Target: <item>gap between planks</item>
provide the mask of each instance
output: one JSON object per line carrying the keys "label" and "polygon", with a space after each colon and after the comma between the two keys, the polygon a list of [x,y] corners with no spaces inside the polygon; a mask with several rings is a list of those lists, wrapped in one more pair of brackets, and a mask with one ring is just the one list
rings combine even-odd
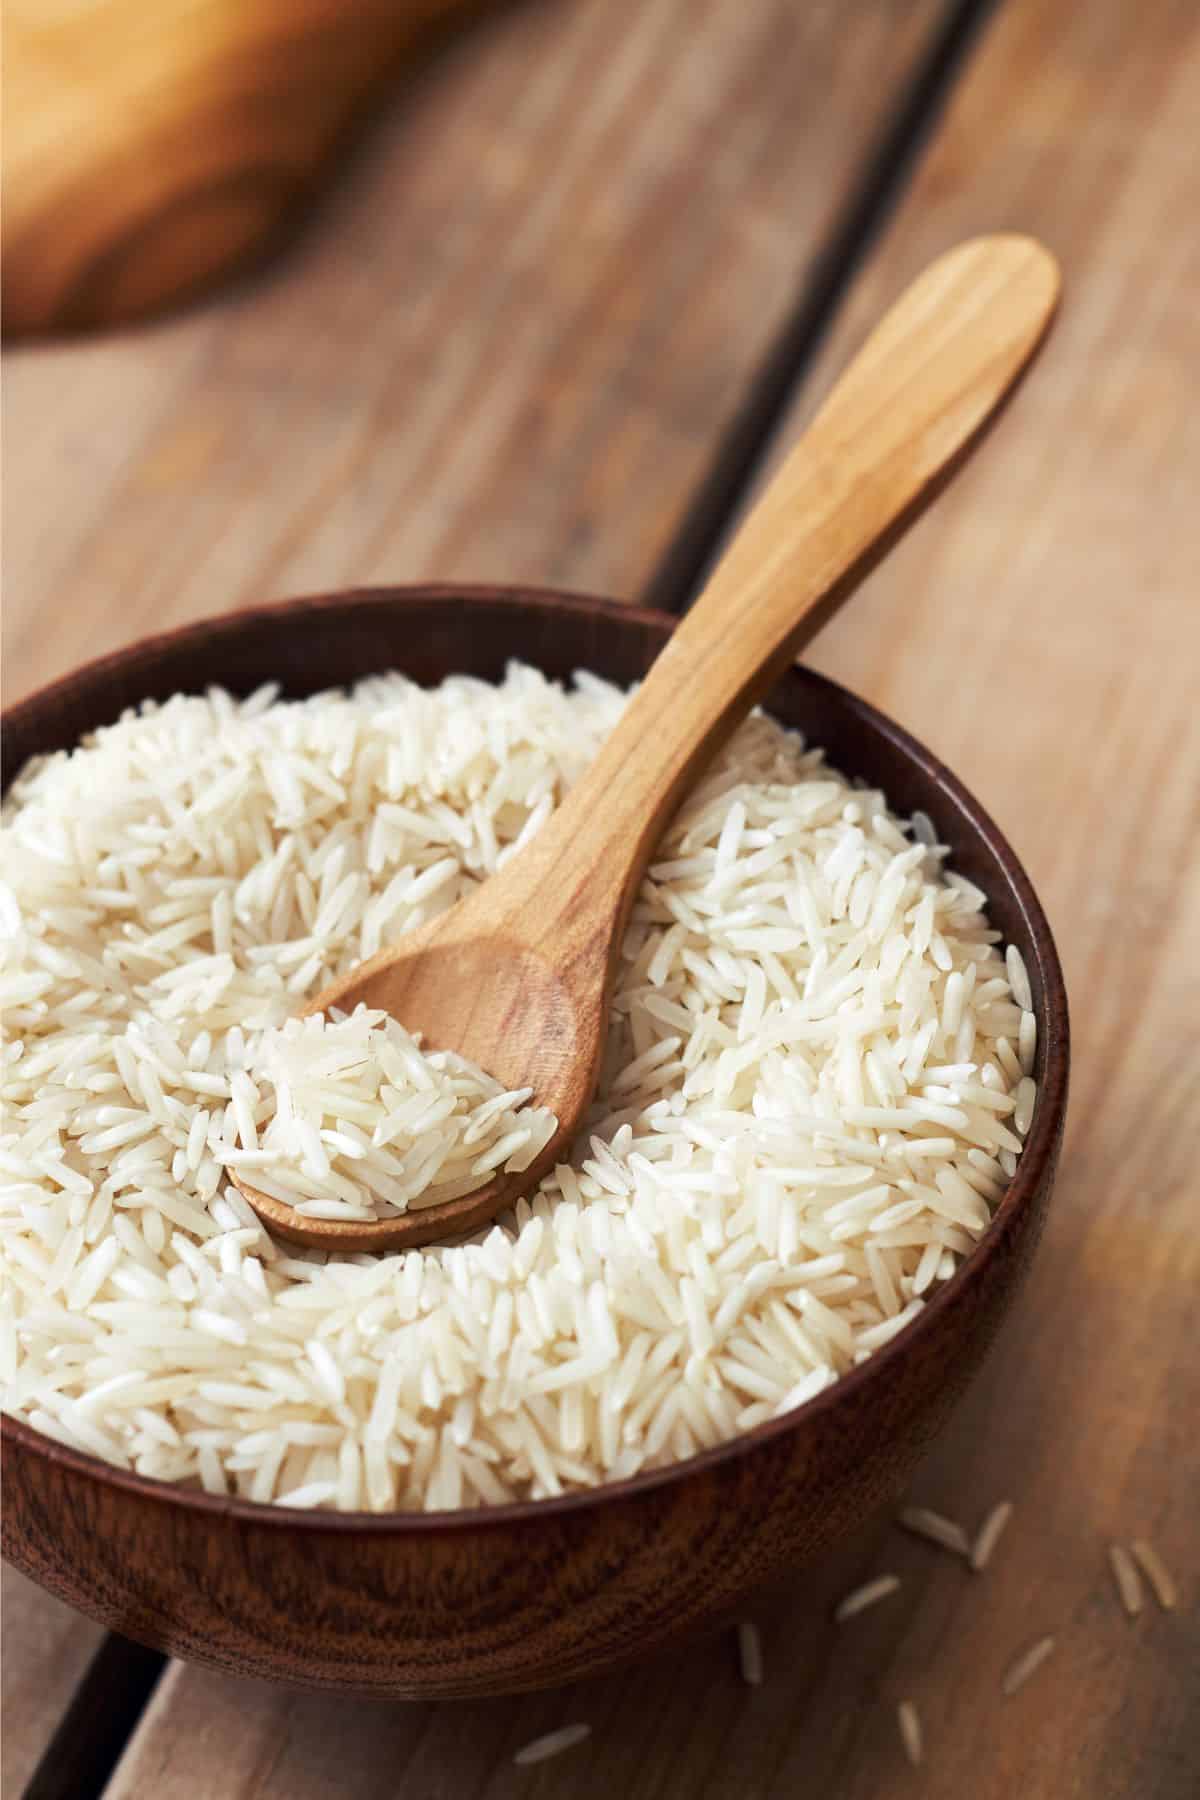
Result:
{"label": "gap between planks", "polygon": [[681,614],[695,598],[746,501],[845,296],[900,196],[986,21],[1000,0],[956,0],[909,88],[898,97],[874,145],[867,151],[849,202],[824,251],[817,255],[792,307],[749,382],[745,399],[717,444],[710,466],[641,597],[641,604]]}

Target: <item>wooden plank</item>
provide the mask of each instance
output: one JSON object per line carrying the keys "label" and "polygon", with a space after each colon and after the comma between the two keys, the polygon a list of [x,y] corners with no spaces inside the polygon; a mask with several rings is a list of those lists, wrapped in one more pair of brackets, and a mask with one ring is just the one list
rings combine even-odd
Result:
{"label": "wooden plank", "polygon": [[[790,1738],[795,1695],[819,1680],[839,1636],[831,1618],[831,1601],[875,1561],[886,1527],[878,1522],[799,1588],[760,1607],[769,1682],[753,1690],[740,1681],[735,1636],[728,1632],[616,1676],[542,1694],[474,1702],[388,1706],[237,1681],[176,1663],[163,1681],[107,1791],[104,1800],[281,1800],[322,1800],[335,1794],[377,1800],[412,1794],[426,1800],[491,1800],[570,1793],[572,1800],[608,1800],[615,1791],[633,1800],[672,1800],[678,1795],[738,1798],[772,1791],[777,1766]],[[531,1770],[514,1766],[515,1753],[540,1735],[578,1721],[592,1726],[592,1738],[559,1760]],[[898,1608],[890,1620],[880,1615],[860,1621],[859,1641],[890,1643],[904,1616]],[[925,1554],[889,1532],[886,1553],[902,1570],[920,1562]],[[863,1674],[858,1697],[868,1704],[870,1677]],[[780,1792],[810,1791],[800,1784]]]}
{"label": "wooden plank", "polygon": [[865,0],[853,13],[774,0],[747,10],[675,0],[565,0],[503,9],[463,34],[409,86],[298,250],[240,293],[172,322],[92,342],[20,349],[6,357],[8,674],[13,696],[79,660],[154,629],[253,599],[383,578],[472,576],[540,580],[623,594],[637,590],[654,566],[746,384],[844,205],[882,117],[955,7],[951,0]]}
{"label": "wooden plank", "polygon": [[[1200,30],[1193,5],[1147,0],[1134,18],[1121,0],[1068,9],[1047,0],[1015,0],[996,22],[925,159],[913,193],[877,251],[791,429],[886,302],[937,249],[981,226],[1037,229],[1060,251],[1070,285],[1063,319],[1044,359],[983,455],[821,643],[816,659],[913,725],[962,772],[1012,832],[1056,923],[1074,1001],[1077,1049],[1073,1116],[1060,1186],[1037,1271],[997,1354],[914,1486],[914,1497],[974,1522],[1001,1497],[1018,1505],[993,1567],[982,1577],[919,1543],[875,1539],[763,1607],[768,1681],[757,1691],[739,1685],[727,1641],[568,1693],[471,1707],[383,1709],[250,1689],[197,1671],[176,1670],[114,1780],[110,1800],[153,1791],[163,1800],[388,1793],[779,1797],[804,1791],[860,1800],[909,1791],[893,1709],[910,1696],[926,1724],[925,1795],[997,1800],[1017,1793],[1184,1800],[1198,1782],[1194,1420],[1200,1413],[1193,1307],[1199,1266],[1192,1175],[1200,873],[1191,855],[1200,769],[1193,694],[1200,630],[1191,601],[1200,548],[1194,501],[1200,422],[1184,400],[1197,364],[1200,184],[1188,134],[1200,70]],[[1179,1573],[1182,1610],[1123,1618],[1103,1556],[1108,1540],[1147,1534]],[[834,1635],[827,1600],[841,1582],[885,1567],[902,1574],[901,1594]],[[542,1772],[519,1775],[510,1755],[528,1736],[578,1718],[593,1724],[594,1738]],[[1055,1656],[1017,1698],[999,1694],[1008,1660],[1044,1631],[1057,1635]],[[209,1788],[185,1784],[207,1756]]]}
{"label": "wooden plank", "polygon": [[[789,442],[886,302],[940,249],[977,229],[1034,231],[1060,255],[1066,280],[1062,315],[1043,358],[989,445],[814,648],[812,660],[911,726],[970,783],[1017,846],[1045,904],[1063,955],[1074,1022],[1073,1098],[1062,1172],[1040,1258],[1018,1318],[922,1480],[922,1498],[971,1511],[1009,1495],[1019,1507],[985,1598],[965,1582],[948,1605],[931,1595],[879,1671],[880,1689],[924,1704],[930,1750],[923,1792],[991,1800],[1022,1793],[1176,1797],[1200,1791],[1200,1636],[1195,1545],[1200,1377],[1194,1313],[1200,1275],[1194,1168],[1200,1052],[1200,863],[1193,852],[1200,811],[1200,730],[1197,719],[1200,419],[1189,401],[1200,364],[1200,165],[1193,150],[1200,77],[1200,13],[1190,0],[1093,0],[1086,8],[1023,0],[1001,9],[886,238],[871,261],[780,441]],[[1180,1573],[1186,1605],[1170,1618],[1149,1607],[1133,1626],[1117,1611],[1103,1557],[1108,1541],[1146,1534]],[[840,1771],[838,1796],[890,1793],[888,1733],[861,1743]],[[1057,1634],[1055,1658],[1020,1696],[1001,1705],[995,1689],[1007,1658],[1044,1631]],[[795,1756],[816,1753],[824,1710],[844,1704],[844,1683],[832,1678],[796,1720]]]}
{"label": "wooden plank", "polygon": [[2,1615],[2,1704],[4,1720],[0,1783],[5,1800],[15,1800],[24,1790],[105,1633],[29,1581],[12,1567],[4,1566],[0,1596]]}

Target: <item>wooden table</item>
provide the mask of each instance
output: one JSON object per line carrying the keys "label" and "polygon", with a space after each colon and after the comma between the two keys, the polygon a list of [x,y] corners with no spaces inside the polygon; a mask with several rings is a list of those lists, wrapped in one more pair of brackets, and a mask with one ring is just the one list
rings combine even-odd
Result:
{"label": "wooden table", "polygon": [[[1049,350],[985,452],[817,645],[813,659],[912,726],[962,774],[1011,834],[1046,902],[1065,960],[1077,1041],[1072,1116],[1059,1191],[1034,1279],[986,1372],[914,1483],[914,1497],[970,1520],[1007,1496],[1017,1512],[985,1577],[878,1522],[838,1558],[762,1604],[766,1683],[744,1687],[726,1640],[579,1688],[504,1703],[382,1708],[278,1691],[171,1665],[83,1622],[9,1570],[4,1579],[4,1795],[42,1800],[314,1800],[327,1796],[828,1796],[846,1800],[910,1793],[1180,1800],[1200,1790],[1200,1345],[1197,1337],[1200,1081],[1200,729],[1200,304],[1200,13],[1193,0],[1011,0],[993,9],[957,0],[752,0],[736,7],[685,0],[528,0],[463,31],[408,84],[297,249],[257,281],[185,316],[99,341],[15,350],[5,358],[8,696],[146,630],[258,598],[360,581],[428,576],[542,580],[681,606],[744,500],[884,304],[936,250],[979,229],[1033,229],[1064,261],[1066,308]],[[1122,1616],[1104,1564],[1107,1543],[1149,1536],[1177,1573],[1180,1610]],[[849,1582],[886,1567],[904,1578],[896,1599],[837,1632],[829,1602]],[[513,1751],[540,1732],[579,1719],[590,1741],[538,1770],[514,1768]],[[1044,1631],[1057,1636],[1055,1656],[1015,1699],[998,1691],[1008,1659]],[[921,1707],[928,1749],[919,1777],[903,1762],[893,1708],[906,1695]]]}

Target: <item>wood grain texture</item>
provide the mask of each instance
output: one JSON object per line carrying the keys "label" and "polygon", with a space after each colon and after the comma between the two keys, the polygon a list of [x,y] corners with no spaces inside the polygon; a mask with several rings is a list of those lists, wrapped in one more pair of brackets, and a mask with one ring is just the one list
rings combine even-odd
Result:
{"label": "wood grain texture", "polygon": [[[797,431],[882,304],[940,247],[968,229],[1026,229],[1044,237],[1064,266],[1064,308],[1048,349],[1005,421],[1005,450],[979,458],[817,645],[810,658],[922,733],[983,798],[1026,860],[1062,949],[1075,1027],[1072,1115],[1052,1220],[1018,1319],[923,1476],[923,1498],[954,1508],[1012,1496],[1019,1508],[985,1603],[968,1583],[954,1604],[922,1602],[880,1676],[890,1689],[928,1699],[926,1794],[1004,1800],[1015,1793],[1182,1800],[1200,1787],[1200,1575],[1195,1524],[1200,1498],[1200,1374],[1195,1311],[1200,1275],[1195,1158],[1200,1122],[1200,722],[1197,718],[1200,416],[1193,402],[1200,365],[1200,164],[1192,148],[1200,93],[1200,12],[1186,0],[1153,0],[1133,13],[1119,0],[1066,8],[1047,0],[1020,0],[999,12],[899,214],[866,271],[780,444]],[[1160,1548],[1188,1596],[1179,1614],[1144,1613],[1133,1630],[1116,1611],[1103,1546],[1144,1533]],[[1058,1634],[1058,1650],[1030,1687],[988,1718],[979,1703],[999,1659],[1045,1631]],[[864,1797],[882,1792],[884,1762],[864,1748],[836,1792]],[[796,1732],[811,1743],[815,1713]]]}
{"label": "wood grain texture", "polygon": [[[899,1743],[871,1676],[872,1663],[903,1633],[906,1605],[899,1599],[858,1620],[854,1636],[832,1625],[833,1602],[869,1569],[895,1567],[907,1584],[934,1582],[947,1597],[966,1576],[879,1521],[809,1576],[756,1606],[765,1652],[766,1683],[756,1691],[742,1684],[731,1630],[619,1675],[514,1699],[387,1707],[300,1694],[173,1664],[105,1795],[110,1800],[331,1800],[334,1795],[360,1800],[457,1800],[468,1794],[476,1800],[610,1800],[614,1792],[635,1800],[743,1800],[743,1796],[841,1794],[834,1778],[821,1785],[811,1768],[839,1770],[864,1738],[878,1748],[879,1766],[896,1774],[896,1792],[907,1791]],[[822,1759],[797,1741],[797,1697],[819,1693],[832,1666],[847,1676],[848,1708],[830,1723],[828,1751]],[[592,1725],[591,1738],[561,1758],[528,1770],[513,1766],[514,1753],[541,1734],[578,1721]]]}
{"label": "wood grain texture", "polygon": [[285,1239],[334,1251],[384,1251],[446,1241],[497,1217],[569,1153],[593,1097],[606,1041],[609,1007],[630,909],[654,849],[681,801],[760,698],[945,484],[1010,395],[1042,340],[1057,303],[1059,276],[1052,258],[1032,239],[1010,235],[972,240],[937,259],[886,312],[737,533],[595,760],[530,844],[452,910],[351,969],[308,1002],[308,1015],[364,1006],[390,1014],[436,1049],[451,1049],[488,1071],[508,1089],[527,1089],[557,1117],[557,1130],[526,1169],[496,1176],[455,1199],[366,1222],[308,1217],[234,1173],[233,1180],[267,1225]]}
{"label": "wood grain texture", "polygon": [[103,1630],[42,1590],[12,1567],[4,1565],[0,1595],[0,1668],[2,1675],[3,1734],[0,1749],[0,1789],[7,1800],[18,1800],[104,1635]]}
{"label": "wood grain texture", "polygon": [[[267,1506],[170,1487],[67,1450],[7,1415],[0,1424],[5,1458],[4,1555],[94,1616],[146,1644],[228,1671],[401,1699],[516,1692],[610,1669],[729,1614],[758,1586],[818,1558],[897,1492],[977,1367],[1028,1268],[1049,1203],[1065,1111],[1068,1053],[1065,999],[1054,944],[1019,863],[958,782],[917,744],[854,696],[808,671],[789,669],[766,698],[776,716],[827,746],[833,761],[887,792],[901,813],[920,809],[936,820],[960,871],[987,892],[995,927],[1025,955],[1038,1019],[1037,1103],[1018,1169],[979,1247],[899,1336],[806,1405],[674,1467],[554,1499],[447,1514],[340,1515]],[[453,671],[493,680],[513,655],[559,678],[580,667],[625,684],[643,674],[673,628],[666,616],[610,603],[485,588],[472,594],[444,588],[352,593],[245,612],[156,638],[76,672],[4,714],[4,756],[13,767],[118,715],[129,702],[223,679],[247,693],[272,676],[297,697],[390,666],[427,685]]]}
{"label": "wood grain texture", "polygon": [[3,296],[5,330],[27,332],[114,324],[172,302],[223,275],[276,240],[327,170],[340,137],[433,21],[463,5],[461,0],[161,0],[150,10],[135,0],[11,0],[4,11]]}
{"label": "wood grain texture", "polygon": [[688,0],[533,0],[474,21],[392,106],[305,239],[252,285],[186,317],[88,344],[20,347],[5,359],[7,681],[13,696],[93,653],[238,602],[380,578],[526,579],[629,596],[652,572],[765,348],[803,286],[885,115],[945,18],[950,0],[861,0],[849,22],[839,7],[766,0],[746,10]]}

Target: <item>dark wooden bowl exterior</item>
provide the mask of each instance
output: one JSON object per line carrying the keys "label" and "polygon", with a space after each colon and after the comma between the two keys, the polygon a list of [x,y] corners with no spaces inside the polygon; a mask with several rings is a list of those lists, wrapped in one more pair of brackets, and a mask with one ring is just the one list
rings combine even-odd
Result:
{"label": "dark wooden bowl exterior", "polygon": [[[954,851],[954,865],[988,892],[993,920],[1026,956],[1040,1022],[1038,1107],[1020,1169],[980,1249],[893,1344],[793,1415],[671,1469],[566,1498],[459,1514],[329,1515],[202,1495],[121,1472],[4,1417],[3,1553],[28,1575],[107,1626],[180,1656],[243,1675],[386,1696],[431,1698],[502,1693],[563,1682],[617,1665],[731,1612],[755,1586],[820,1554],[877,1506],[894,1498],[975,1371],[1032,1257],[1049,1200],[1065,1117],[1068,1065],[1067,1001],[1051,932],[1019,862],[987,816],[937,759],[865,703],[811,671],[795,670],[772,693],[770,711],[827,748],[836,765],[883,787],[899,811],[926,810]],[[598,601],[517,589],[424,587],[353,592],[240,613],[156,638],[85,667],[15,707],[4,717],[4,781],[31,755],[59,749],[143,699],[218,683],[243,692],[273,678],[297,696],[391,666],[429,684],[456,670],[494,678],[516,657],[563,678],[584,667],[625,683],[643,673],[671,630],[670,618]]]}

